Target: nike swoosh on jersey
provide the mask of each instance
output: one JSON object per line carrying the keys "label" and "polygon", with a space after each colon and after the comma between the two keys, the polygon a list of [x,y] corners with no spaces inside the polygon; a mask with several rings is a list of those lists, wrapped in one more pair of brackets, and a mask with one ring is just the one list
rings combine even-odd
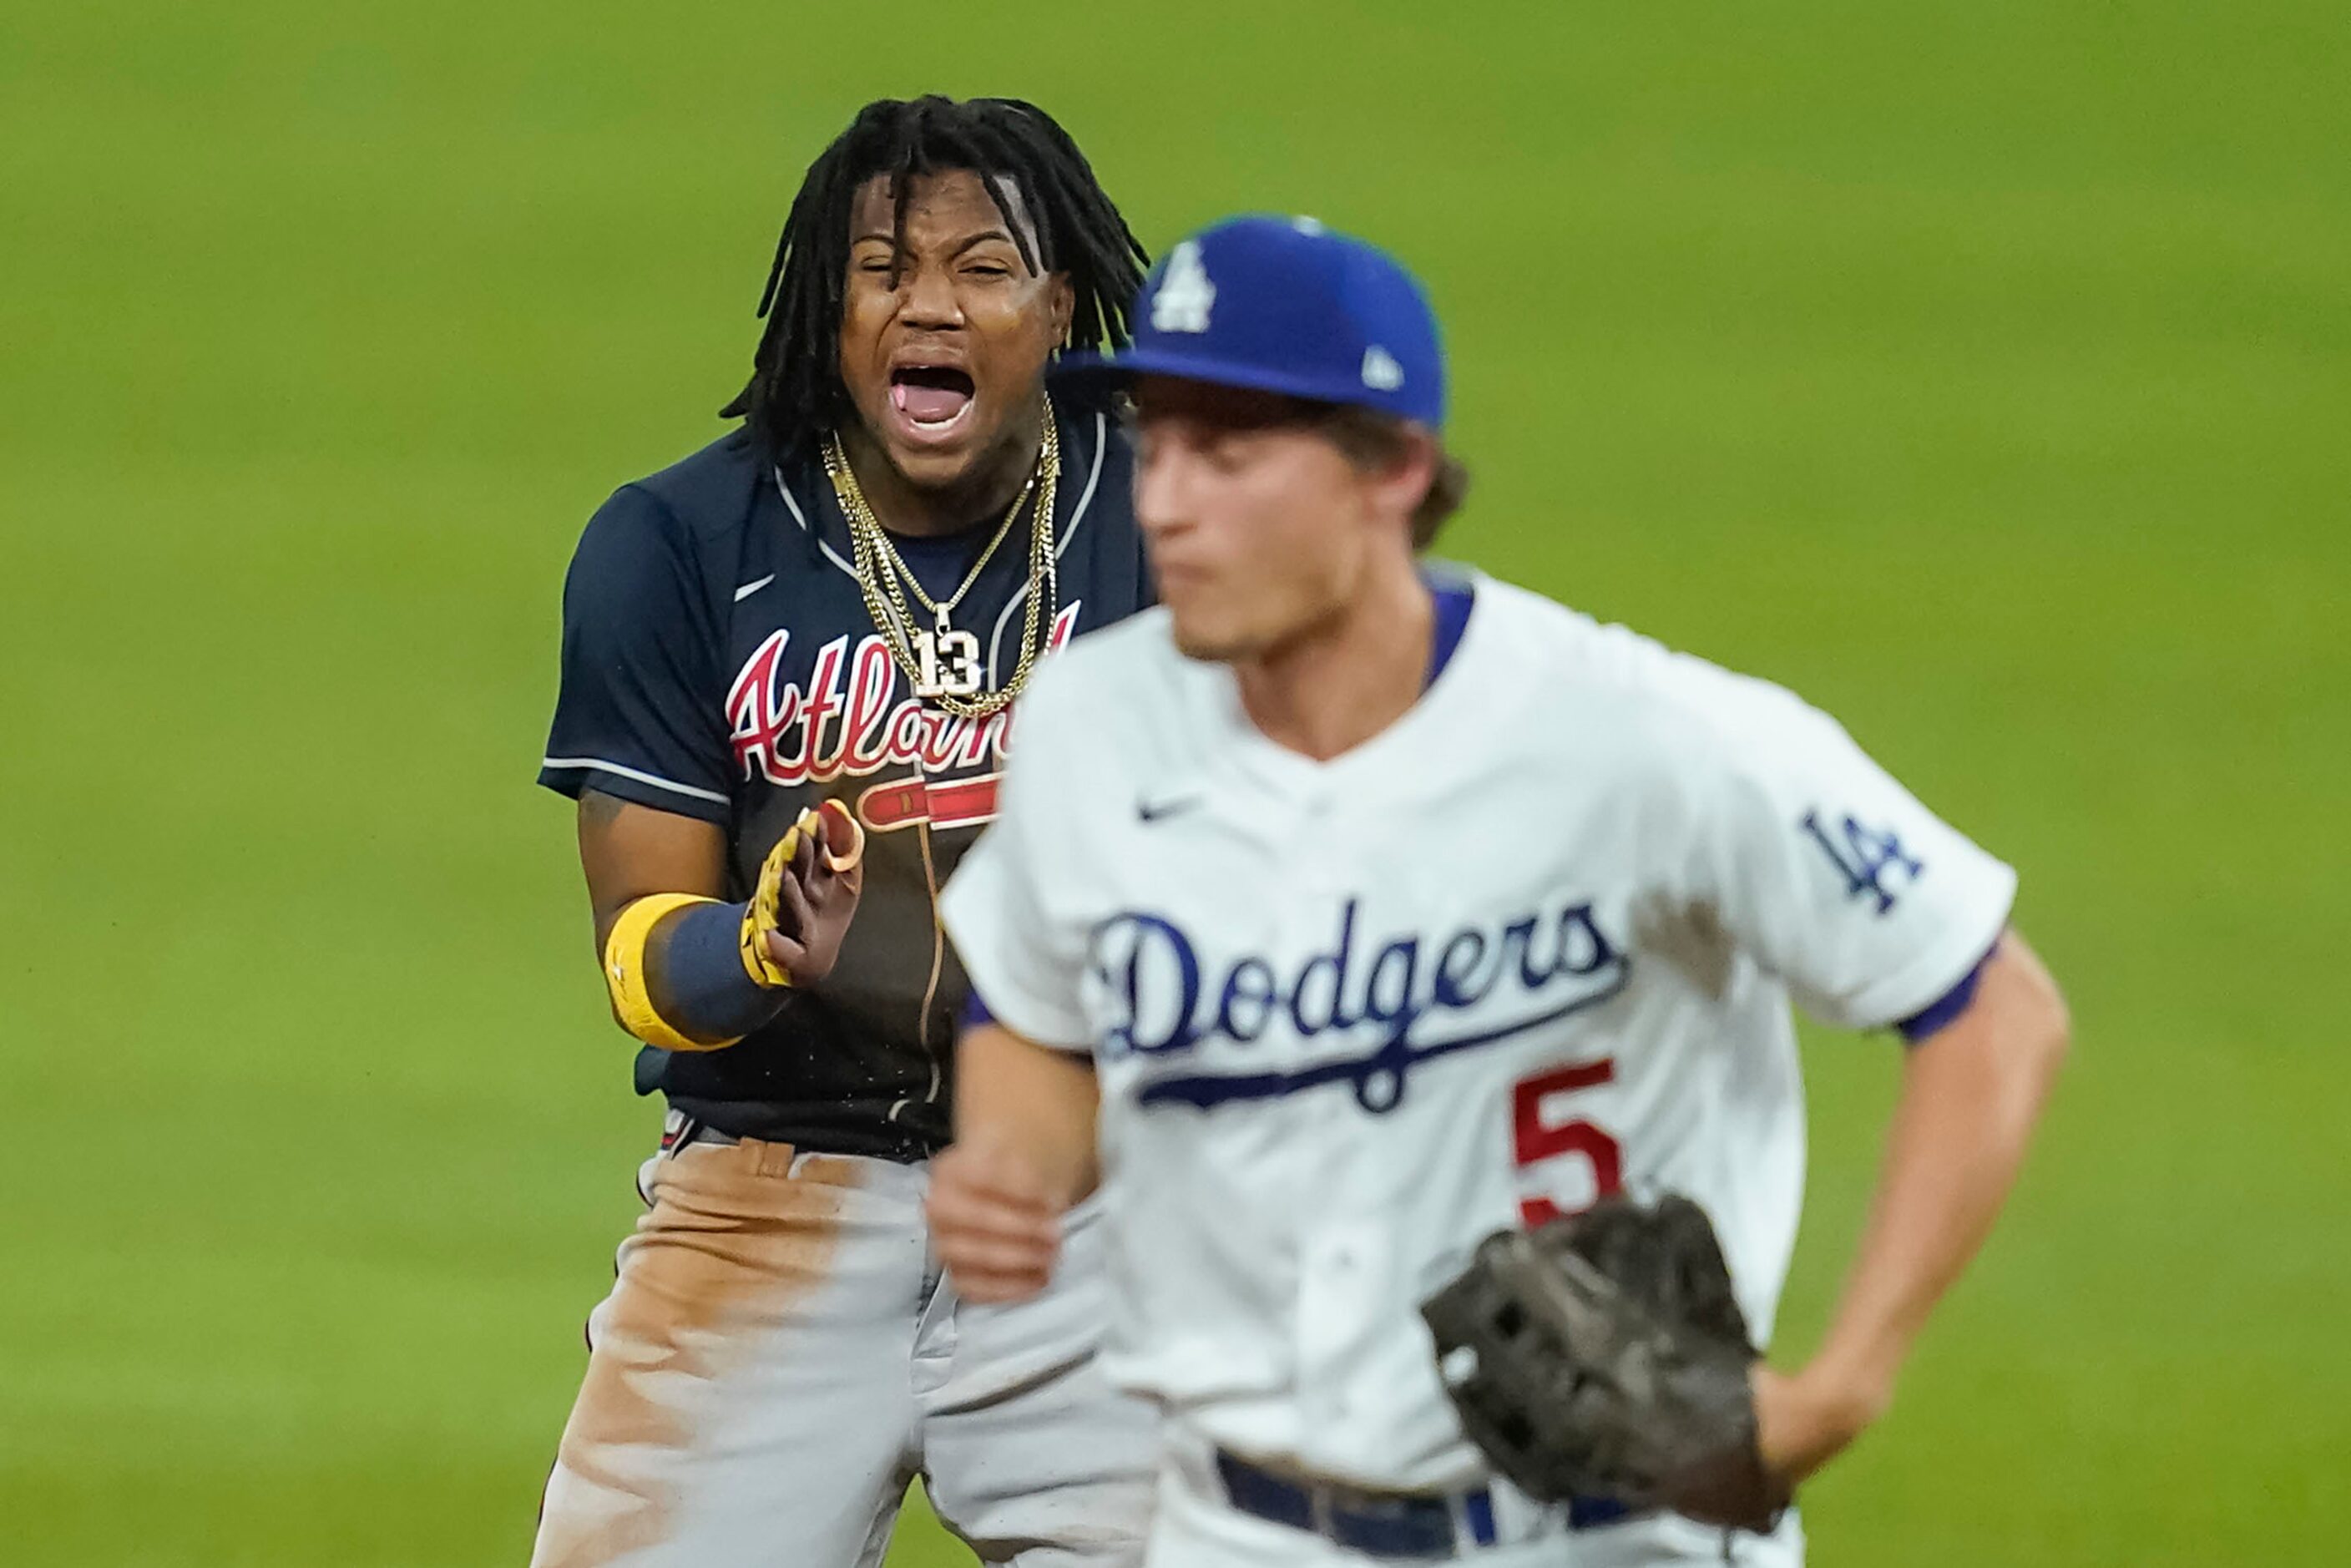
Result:
{"label": "nike swoosh on jersey", "polygon": [[1195,795],[1157,801],[1138,800],[1135,809],[1138,821],[1148,824],[1192,809],[1200,803],[1201,797]]}
{"label": "nike swoosh on jersey", "polygon": [[733,598],[735,602],[740,602],[774,580],[777,574],[771,573],[767,576],[738,587],[734,591]]}

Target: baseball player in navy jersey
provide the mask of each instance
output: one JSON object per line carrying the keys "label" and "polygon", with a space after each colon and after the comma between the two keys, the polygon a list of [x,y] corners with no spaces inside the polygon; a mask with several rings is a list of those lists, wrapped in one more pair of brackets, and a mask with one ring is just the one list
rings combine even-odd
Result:
{"label": "baseball player in navy jersey", "polygon": [[588,525],[564,585],[561,689],[540,782],[575,800],[598,956],[618,1021],[641,1041],[634,1084],[669,1104],[661,1150],[639,1178],[648,1209],[621,1249],[616,1284],[590,1321],[590,1364],[548,1488],[533,1562],[542,1568],[873,1564],[884,1551],[909,1477],[922,1474],[939,1515],[987,1561],[1050,1568],[1132,1563],[1149,1500],[1150,1435],[1144,1407],[1112,1391],[1094,1364],[1101,1291],[1081,1257],[1039,1299],[1010,1308],[957,1302],[929,1249],[922,1206],[929,1160],[948,1136],[953,1027],[966,982],[935,918],[935,895],[997,803],[1014,696],[1053,650],[1146,602],[1127,437],[1101,396],[1047,397],[1042,376],[1057,353],[1120,344],[1143,254],[1074,143],[1042,110],[1011,99],[873,102],[810,168],[780,239],[739,430],[611,497]]}
{"label": "baseball player in navy jersey", "polygon": [[1749,1533],[1598,1495],[1534,1502],[1467,1438],[1419,1311],[1490,1233],[1578,1212],[1613,1193],[1686,1195],[1712,1221],[1747,1327],[1766,1339],[1797,1228],[1803,1168],[1803,1109],[1790,1002],[1833,1025],[1906,1036],[1905,1080],[1874,1207],[1823,1344],[1800,1367],[1746,1371],[1751,1450],[1784,1494],[1871,1425],[1929,1310],[1980,1245],[2012,1182],[2068,1033],[2062,1000],[2009,920],[2015,874],[1923,807],[1824,716],[1795,698],[1485,576],[1430,570],[1415,558],[1462,491],[1442,442],[1446,371],[1421,289],[1383,252],[1303,221],[1249,217],[1213,226],[1171,250],[1138,300],[1134,344],[1110,365],[1137,398],[1137,502],[1162,604],[1068,653],[1031,688],[998,819],[949,884],[943,911],[975,987],[955,1145],[936,1164],[929,1202],[938,1247],[967,1301],[1030,1300],[1074,1261],[1071,1207],[1101,1181],[1112,1238],[1111,1373],[1165,1412],[1153,1567],[1462,1560],[1499,1565],[1800,1561],[1795,1513]]}

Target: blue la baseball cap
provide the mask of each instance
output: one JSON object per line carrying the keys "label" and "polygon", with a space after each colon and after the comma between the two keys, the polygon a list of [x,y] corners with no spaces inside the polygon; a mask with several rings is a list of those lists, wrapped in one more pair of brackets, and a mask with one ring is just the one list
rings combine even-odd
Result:
{"label": "blue la baseball cap", "polygon": [[1080,353],[1064,356],[1056,377],[1092,378],[1156,374],[1372,409],[1436,428],[1443,426],[1447,400],[1444,358],[1435,317],[1418,283],[1400,263],[1374,246],[1303,217],[1249,215],[1226,219],[1179,242],[1152,268],[1134,304],[1131,346],[1116,355]]}

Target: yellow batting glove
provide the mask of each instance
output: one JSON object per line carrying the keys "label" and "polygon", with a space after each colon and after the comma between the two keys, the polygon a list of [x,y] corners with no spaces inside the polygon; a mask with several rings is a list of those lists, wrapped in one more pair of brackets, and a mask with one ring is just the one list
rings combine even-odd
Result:
{"label": "yellow batting glove", "polygon": [[813,835],[820,846],[823,842],[821,821],[816,809],[804,810],[769,852],[763,864],[755,891],[748,903],[741,928],[739,949],[746,971],[754,982],[767,988],[785,988],[792,984],[788,971],[769,956],[766,936],[778,930],[782,885],[804,840]]}

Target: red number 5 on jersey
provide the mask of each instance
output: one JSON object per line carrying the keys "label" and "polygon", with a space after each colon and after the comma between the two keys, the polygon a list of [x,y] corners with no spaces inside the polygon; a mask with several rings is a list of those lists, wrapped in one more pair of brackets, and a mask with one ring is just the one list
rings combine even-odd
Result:
{"label": "red number 5 on jersey", "polygon": [[1522,1080],[1512,1088],[1515,1160],[1520,1172],[1520,1212],[1530,1229],[1561,1216],[1580,1212],[1619,1189],[1621,1183],[1621,1145],[1615,1138],[1588,1119],[1573,1116],[1567,1103],[1576,1092],[1614,1081],[1613,1057],[1547,1070]]}

